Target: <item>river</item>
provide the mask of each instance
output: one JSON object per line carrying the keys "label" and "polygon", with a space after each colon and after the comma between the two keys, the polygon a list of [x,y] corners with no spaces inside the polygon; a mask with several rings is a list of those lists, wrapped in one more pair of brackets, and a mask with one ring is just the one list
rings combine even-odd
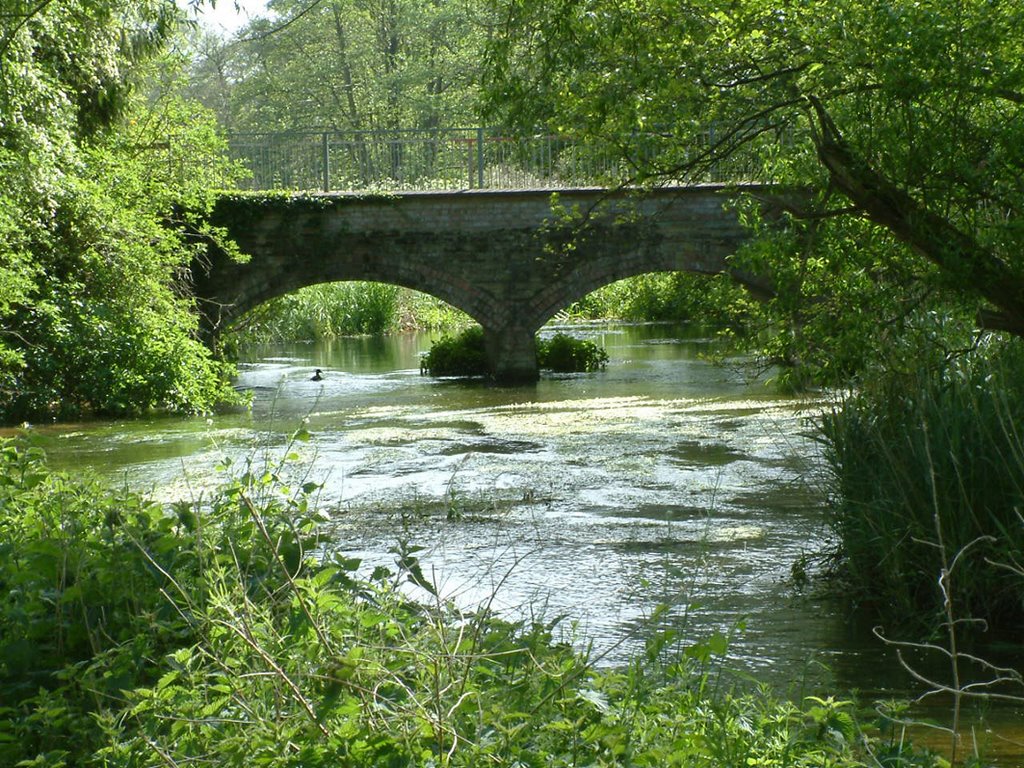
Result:
{"label": "river", "polygon": [[[87,467],[163,499],[180,497],[217,482],[220,459],[278,461],[287,451],[288,435],[304,424],[313,439],[297,445],[292,471],[322,483],[319,505],[328,512],[334,545],[369,568],[395,560],[390,552],[400,541],[421,547],[420,561],[441,594],[469,608],[488,602],[507,615],[560,621],[561,631],[603,663],[617,663],[641,647],[659,604],[670,608],[658,621],[678,628],[683,645],[719,634],[729,636],[728,665],[795,695],[814,690],[857,691],[861,702],[918,693],[889,650],[839,601],[792,579],[794,563],[811,563],[829,547],[819,446],[814,441],[813,419],[827,400],[779,396],[741,360],[719,366],[705,359],[716,347],[709,338],[665,325],[571,327],[604,346],[611,356],[606,372],[544,377],[534,386],[510,388],[420,376],[418,358],[430,345],[426,335],[345,339],[333,343],[247,350],[236,384],[253,395],[252,411],[192,419],[160,419],[36,427],[34,432],[58,468]],[[1004,705],[988,714],[1000,735],[1024,742],[1024,709]],[[989,749],[1004,765],[1024,765],[1024,748],[996,739]],[[314,368],[324,369],[323,381],[309,381]],[[948,721],[942,707],[926,714]]]}

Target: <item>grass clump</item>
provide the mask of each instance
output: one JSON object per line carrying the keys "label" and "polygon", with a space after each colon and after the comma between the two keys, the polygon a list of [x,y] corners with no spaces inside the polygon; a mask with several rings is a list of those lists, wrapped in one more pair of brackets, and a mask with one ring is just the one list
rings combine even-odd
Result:
{"label": "grass clump", "polygon": [[1024,351],[1020,344],[993,345],[931,369],[909,374],[883,376],[846,399],[823,419],[822,429],[833,498],[831,524],[838,537],[842,560],[842,574],[862,600],[876,606],[891,618],[928,624],[944,610],[938,579],[945,556],[952,560],[960,552],[951,597],[956,615],[986,620],[991,626],[1018,627],[1024,617],[1024,437],[1021,427],[1024,410]]}
{"label": "grass clump", "polygon": [[538,339],[537,344],[538,363],[541,368],[563,373],[578,372],[592,372],[604,369],[608,360],[607,351],[590,340],[578,339],[563,333],[557,333],[550,339]]}

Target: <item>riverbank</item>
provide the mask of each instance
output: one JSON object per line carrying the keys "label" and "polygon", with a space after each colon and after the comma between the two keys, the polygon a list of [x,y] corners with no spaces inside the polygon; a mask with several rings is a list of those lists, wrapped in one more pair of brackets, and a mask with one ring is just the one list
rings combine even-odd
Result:
{"label": "riverbank", "polygon": [[[320,539],[319,485],[282,486],[286,464],[225,466],[228,478],[220,490],[191,502],[161,508],[138,495],[49,472],[39,452],[11,442],[0,444],[3,548],[0,582],[19,585],[0,610],[0,687],[7,710],[0,724],[0,757],[9,764],[129,766],[161,759],[165,764],[232,765],[256,760],[265,765],[476,765],[493,760],[557,766],[623,763],[669,765],[815,764],[929,766],[942,764],[909,746],[894,723],[870,733],[859,724],[851,701],[811,695],[794,704],[733,685],[722,663],[730,638],[719,633],[684,645],[670,629],[653,632],[629,662],[602,670],[553,635],[557,621],[501,619],[485,606],[468,612],[440,598],[411,541],[396,548],[391,567],[377,566],[368,579],[357,576],[359,562]],[[402,593],[407,583],[436,597],[413,602]],[[304,445],[310,436],[303,429],[291,435],[292,446]]]}
{"label": "riverbank", "polygon": [[[557,639],[591,647],[591,661],[615,667],[642,653],[650,630],[674,628],[681,642],[698,642],[717,633],[731,636],[725,665],[769,684],[779,695],[855,691],[862,702],[913,697],[922,693],[871,631],[871,621],[854,623],[845,603],[797,586],[792,577],[796,562],[814,569],[814,554],[828,546],[813,420],[824,402],[774,393],[740,364],[720,366],[706,360],[719,355],[712,339],[669,326],[572,325],[571,332],[586,335],[610,351],[609,367],[603,373],[545,377],[533,387],[506,388],[420,376],[418,355],[430,347],[430,335],[342,339],[330,344],[261,347],[242,361],[237,387],[253,393],[253,411],[194,419],[168,419],[38,427],[32,439],[48,449],[53,465],[75,471],[92,466],[117,485],[128,483],[169,503],[212,492],[224,479],[216,467],[226,455],[238,463],[254,454],[283,457],[291,431],[304,422],[314,437],[298,447],[295,487],[311,480],[322,483],[317,500],[340,550],[363,563],[362,577],[395,561],[391,551],[403,540],[425,548],[417,553],[424,569],[463,610],[472,611],[501,585],[493,604],[507,620],[564,616]],[[979,721],[1006,735],[1022,721],[1016,709],[993,707]],[[948,721],[949,707],[936,701],[934,707],[914,709],[912,718]],[[676,606],[658,622],[649,621],[662,603]],[[326,372],[323,382],[308,381],[317,366]]]}

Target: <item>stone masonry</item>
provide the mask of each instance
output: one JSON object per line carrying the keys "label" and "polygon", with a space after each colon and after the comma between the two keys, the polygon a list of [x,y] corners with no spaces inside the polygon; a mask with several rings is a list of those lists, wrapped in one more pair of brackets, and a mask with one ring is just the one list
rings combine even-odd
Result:
{"label": "stone masonry", "polygon": [[336,281],[376,281],[400,285],[436,296],[471,315],[484,328],[493,377],[508,382],[536,380],[537,371],[534,335],[538,329],[561,309],[603,285],[639,274],[664,271],[718,273],[727,269],[726,259],[748,237],[726,204],[736,193],[717,186],[659,188],[641,193],[595,189],[552,190],[424,192],[383,195],[333,194],[294,196],[240,196],[222,198],[212,216],[212,224],[225,227],[249,260],[241,264],[216,251],[192,266],[193,287],[210,340],[243,313],[268,300],[312,284]]}

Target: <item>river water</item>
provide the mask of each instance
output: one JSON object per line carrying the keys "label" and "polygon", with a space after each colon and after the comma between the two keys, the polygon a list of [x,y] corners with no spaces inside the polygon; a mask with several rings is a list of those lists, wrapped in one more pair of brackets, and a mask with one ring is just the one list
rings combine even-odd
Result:
{"label": "river water", "polygon": [[[604,663],[618,663],[642,646],[659,605],[658,625],[676,628],[684,645],[720,634],[729,636],[728,665],[797,695],[822,687],[856,692],[863,702],[918,693],[889,650],[840,601],[793,582],[793,566],[829,548],[819,447],[814,441],[813,419],[828,402],[818,399],[781,397],[743,364],[712,365],[713,341],[677,327],[642,325],[569,328],[604,345],[611,357],[606,372],[544,377],[535,386],[510,388],[420,376],[418,360],[431,341],[424,335],[339,340],[335,343],[247,350],[236,385],[254,395],[252,411],[193,419],[167,419],[34,428],[58,468],[87,467],[165,499],[178,498],[218,482],[216,466],[224,456],[275,461],[288,452],[288,435],[304,424],[314,437],[294,447],[300,455],[291,470],[323,484],[318,504],[330,515],[333,545],[365,566],[391,565],[399,542],[419,546],[420,563],[441,594],[470,609],[487,602],[509,616],[561,621],[559,630]],[[1024,709],[1005,705],[987,714],[1000,735],[1024,742]],[[1024,765],[1024,749],[997,739],[988,748],[1005,765]],[[314,367],[324,369],[324,381],[309,381]],[[927,714],[949,720],[942,707]]]}

